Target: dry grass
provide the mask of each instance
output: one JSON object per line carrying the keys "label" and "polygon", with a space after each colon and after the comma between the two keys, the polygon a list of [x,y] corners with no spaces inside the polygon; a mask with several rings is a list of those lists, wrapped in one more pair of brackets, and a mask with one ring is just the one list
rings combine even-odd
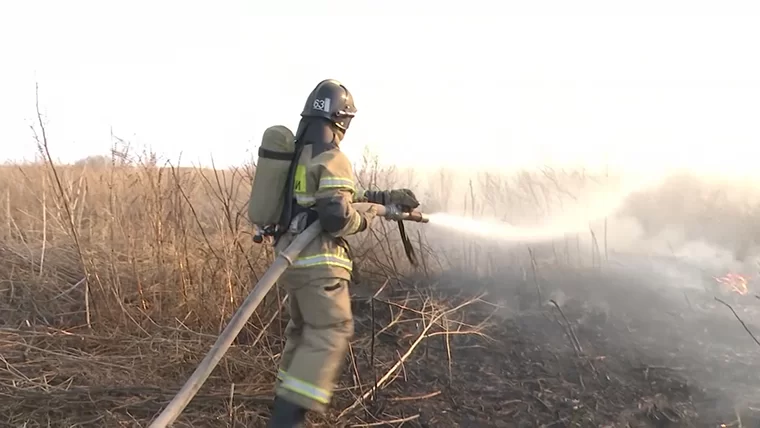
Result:
{"label": "dry grass", "polygon": [[[164,164],[150,154],[134,156],[119,149],[112,158],[93,158],[74,165],[53,165],[48,157],[44,162],[0,167],[2,222],[0,248],[0,424],[8,426],[146,426],[187,378],[273,257],[270,248],[253,245],[245,215],[253,166],[223,171]],[[465,417],[477,426],[514,426],[509,420],[544,426],[601,426],[634,404],[653,414],[694,422],[693,408],[654,409],[655,391],[639,392],[644,385],[609,380],[617,365],[606,368],[599,360],[603,347],[572,328],[588,316],[561,303],[545,306],[560,284],[546,280],[549,270],[600,268],[608,258],[608,221],[590,227],[590,233],[558,237],[554,242],[528,247],[426,234],[424,227],[409,227],[422,263],[417,268],[406,263],[393,225],[379,221],[370,233],[354,238],[364,281],[355,287],[357,330],[332,414],[312,421],[317,426],[462,426]],[[385,187],[426,185],[424,205],[427,211],[445,210],[470,216],[497,215],[516,224],[558,213],[588,187],[610,178],[579,171],[542,170],[506,176],[484,174],[462,182],[443,170],[434,179],[383,168],[367,156],[356,172],[363,185]],[[275,288],[180,419],[177,426],[260,426],[265,420],[283,335],[285,292]],[[750,254],[759,237],[754,226],[755,205],[729,203],[731,198],[691,178],[678,177],[655,191],[634,195],[624,212],[609,222],[635,219],[640,226],[636,239],[648,242],[676,225],[684,225],[680,245],[696,239],[729,248],[740,258]],[[518,301],[526,323],[492,318],[504,306],[483,300],[484,286],[499,299]],[[476,274],[454,280],[455,285],[443,285],[452,271]],[[733,219],[731,225],[708,220],[716,216]],[[577,403],[596,399],[596,412],[588,407]],[[556,321],[536,330],[549,315]],[[46,156],[44,135],[40,132],[40,147]],[[594,388],[618,400],[606,401]],[[544,328],[555,328],[558,335],[549,335]]]}
{"label": "dry grass", "polygon": [[[111,158],[93,157],[73,165],[56,165],[50,160],[42,131],[38,139],[45,162],[0,167],[0,192],[3,196],[3,239],[0,248],[3,299],[0,338],[2,365],[0,422],[10,426],[143,425],[161,409],[200,360],[273,257],[270,247],[253,245],[245,215],[253,168],[215,170],[160,164],[152,154],[131,155],[121,148]],[[179,422],[189,426],[262,423],[267,412],[286,316],[283,312],[286,295],[278,288],[269,295]],[[440,326],[454,315],[447,298],[417,291],[416,296],[387,302],[372,320],[374,324],[386,314],[389,318],[377,337],[403,337],[406,325],[424,323],[426,327],[409,349],[409,355],[424,338],[441,334]],[[365,278],[394,277],[393,293],[401,292],[404,267],[398,265],[399,246],[386,223],[356,244],[363,254]],[[373,355],[372,371],[386,370],[373,341],[360,336],[352,347],[352,358],[367,347]],[[354,385],[341,390],[347,397],[361,397],[367,387],[354,373]],[[404,358],[367,390],[390,384]],[[376,183],[382,171],[375,168],[369,181]],[[460,334],[479,329],[453,328]],[[465,297],[459,305],[477,302]]]}

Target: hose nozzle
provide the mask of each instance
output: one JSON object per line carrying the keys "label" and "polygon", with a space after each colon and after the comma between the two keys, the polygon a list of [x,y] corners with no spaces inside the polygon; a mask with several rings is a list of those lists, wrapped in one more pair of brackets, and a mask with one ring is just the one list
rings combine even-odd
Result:
{"label": "hose nozzle", "polygon": [[412,221],[422,223],[429,223],[429,217],[425,214],[421,212],[417,211],[407,212],[400,207],[396,205],[385,205],[385,214],[383,215],[387,220],[394,221],[404,220],[405,221]]}
{"label": "hose nozzle", "polygon": [[404,220],[417,222],[420,223],[428,223],[430,220],[428,215],[424,213],[418,211],[414,212],[414,211],[410,213],[405,213],[407,214]]}

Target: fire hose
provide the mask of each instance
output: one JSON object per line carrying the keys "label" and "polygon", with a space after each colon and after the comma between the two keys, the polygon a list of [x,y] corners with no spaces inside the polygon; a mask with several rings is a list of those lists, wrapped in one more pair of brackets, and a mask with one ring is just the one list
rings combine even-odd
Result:
{"label": "fire hose", "polygon": [[[193,398],[229,348],[234,340],[267,294],[279,278],[298,256],[305,247],[322,232],[322,227],[318,219],[302,232],[278,255],[273,263],[257,283],[217,339],[213,346],[181,389],[167,406],[151,424],[148,428],[164,428],[173,423]],[[406,212],[395,206],[374,205],[378,208],[377,215],[391,221],[412,221],[426,224],[429,220],[426,215],[420,212]],[[359,211],[364,211],[374,204],[364,203],[356,203],[352,205]]]}

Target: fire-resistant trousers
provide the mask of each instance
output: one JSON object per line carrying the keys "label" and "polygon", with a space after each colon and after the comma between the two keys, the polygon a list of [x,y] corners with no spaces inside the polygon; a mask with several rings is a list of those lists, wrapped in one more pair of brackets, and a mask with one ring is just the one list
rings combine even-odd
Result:
{"label": "fire-resistant trousers", "polygon": [[349,280],[336,278],[296,281],[280,281],[289,294],[290,320],[285,330],[286,342],[281,358],[275,394],[279,397],[307,409],[321,413],[326,411],[332,398],[332,392],[343,367],[350,340],[354,332],[353,320],[350,303]]}

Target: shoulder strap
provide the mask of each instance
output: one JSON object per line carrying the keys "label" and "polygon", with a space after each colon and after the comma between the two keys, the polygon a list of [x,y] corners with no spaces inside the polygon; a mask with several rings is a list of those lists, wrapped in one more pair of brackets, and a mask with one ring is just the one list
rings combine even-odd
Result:
{"label": "shoulder strap", "polygon": [[283,207],[275,236],[275,240],[279,238],[288,228],[293,216],[293,208],[294,200],[293,185],[296,167],[304,147],[304,143],[303,138],[308,127],[307,123],[295,137],[295,150],[292,156],[284,191],[284,202]]}

